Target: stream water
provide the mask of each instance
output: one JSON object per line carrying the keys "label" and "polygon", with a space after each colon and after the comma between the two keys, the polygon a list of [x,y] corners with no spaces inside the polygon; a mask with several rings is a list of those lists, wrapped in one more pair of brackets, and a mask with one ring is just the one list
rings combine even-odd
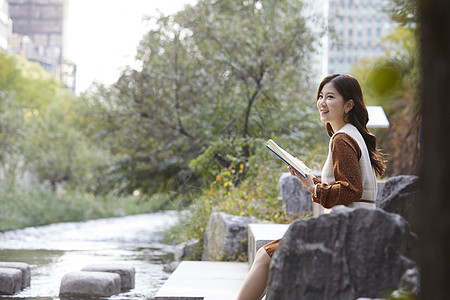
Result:
{"label": "stream water", "polygon": [[77,271],[90,264],[124,264],[136,267],[135,288],[127,292],[112,297],[109,299],[152,299],[164,282],[171,275],[163,270],[164,266],[173,260],[174,246],[162,244],[162,232],[177,221],[177,213],[172,211],[78,222],[58,223],[45,226],[33,227],[0,233],[0,261],[24,262],[29,264],[31,269],[31,286],[12,296],[0,296],[0,299],[47,299],[59,299],[59,289],[62,277],[67,273]]}

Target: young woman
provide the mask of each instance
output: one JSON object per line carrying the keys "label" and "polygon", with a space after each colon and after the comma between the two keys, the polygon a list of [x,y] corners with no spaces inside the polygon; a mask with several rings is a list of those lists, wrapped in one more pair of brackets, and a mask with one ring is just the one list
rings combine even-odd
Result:
{"label": "young woman", "polygon": [[[334,74],[325,77],[319,86],[317,96],[317,106],[320,115],[320,119],[324,125],[330,137],[328,156],[322,170],[321,180],[309,174],[305,178],[296,172],[292,167],[288,166],[291,175],[298,177],[306,188],[311,192],[313,201],[320,204],[324,207],[324,213],[328,213],[333,206],[344,205],[356,208],[360,207],[375,208],[375,202],[377,189],[376,180],[376,174],[382,175],[385,169],[385,162],[376,146],[376,137],[368,131],[366,125],[368,121],[368,113],[364,103],[361,87],[356,79],[349,75],[339,74]],[[237,299],[244,300],[260,299],[264,296],[271,258],[281,240],[276,240],[259,249],[256,255],[255,260],[242,286]]]}

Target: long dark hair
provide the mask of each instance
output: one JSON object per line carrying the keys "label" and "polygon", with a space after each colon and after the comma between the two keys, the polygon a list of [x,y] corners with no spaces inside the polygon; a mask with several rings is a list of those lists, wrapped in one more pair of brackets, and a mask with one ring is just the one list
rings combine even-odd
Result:
{"label": "long dark hair", "polygon": [[[376,146],[376,137],[371,133],[369,131],[366,126],[368,121],[368,112],[364,102],[362,91],[359,82],[353,77],[347,74],[333,74],[324,78],[320,84],[318,89],[317,100],[325,84],[331,82],[333,85],[343,98],[345,103],[351,99],[353,100],[354,104],[353,108],[345,115],[345,122],[353,124],[358,129],[364,140],[368,149],[371,163],[375,171],[375,173],[381,176],[384,172],[386,168],[386,162],[381,152]],[[331,124],[327,122],[326,127],[329,136],[331,137],[334,133]]]}

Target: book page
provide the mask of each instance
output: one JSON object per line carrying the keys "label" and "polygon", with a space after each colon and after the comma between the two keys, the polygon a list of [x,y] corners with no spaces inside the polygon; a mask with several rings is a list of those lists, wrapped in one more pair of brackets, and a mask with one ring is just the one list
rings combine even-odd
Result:
{"label": "book page", "polygon": [[286,163],[291,166],[305,178],[307,173],[310,173],[310,169],[301,161],[297,158],[293,156],[285,150],[277,145],[273,140],[269,139],[266,144],[267,148],[270,150]]}

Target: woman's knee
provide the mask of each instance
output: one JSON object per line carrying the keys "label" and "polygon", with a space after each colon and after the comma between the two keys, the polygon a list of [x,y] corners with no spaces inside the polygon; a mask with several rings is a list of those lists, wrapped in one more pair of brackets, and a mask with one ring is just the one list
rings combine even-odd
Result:
{"label": "woman's knee", "polygon": [[271,260],[271,258],[262,246],[257,252],[255,258],[255,264],[269,265]]}

